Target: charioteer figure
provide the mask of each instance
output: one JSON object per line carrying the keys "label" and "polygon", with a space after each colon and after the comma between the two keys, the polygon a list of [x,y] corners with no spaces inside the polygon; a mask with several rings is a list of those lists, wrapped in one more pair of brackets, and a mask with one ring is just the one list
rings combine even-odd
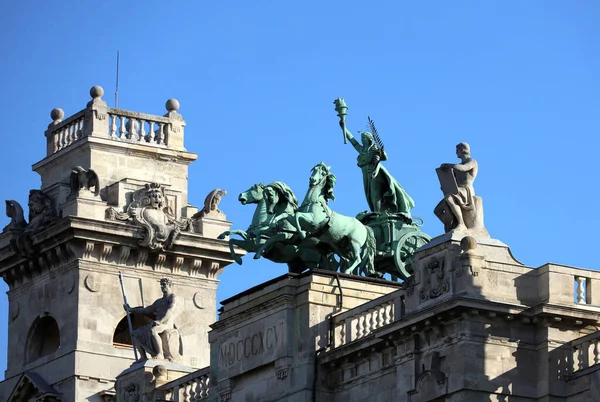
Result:
{"label": "charioteer figure", "polygon": [[415,205],[413,200],[381,163],[388,159],[382,142],[372,121],[369,117],[370,132],[361,133],[361,144],[357,141],[346,127],[345,119],[347,108],[342,98],[338,98],[334,102],[340,118],[340,125],[344,134],[344,142],[349,141],[358,152],[357,165],[362,169],[364,192],[371,212],[377,213],[400,214],[411,220],[411,210]]}

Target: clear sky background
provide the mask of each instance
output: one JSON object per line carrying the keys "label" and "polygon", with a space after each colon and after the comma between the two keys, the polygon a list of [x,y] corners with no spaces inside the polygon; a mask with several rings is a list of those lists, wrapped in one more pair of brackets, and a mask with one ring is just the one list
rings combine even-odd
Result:
{"label": "clear sky background", "polygon": [[[342,95],[349,106],[348,128],[365,131],[367,115],[375,119],[389,157],[386,167],[417,202],[413,214],[426,220],[423,230],[435,237],[444,231],[431,211],[442,196],[434,169],[442,162],[455,162],[455,144],[467,140],[481,169],[474,188],[483,199],[486,225],[491,235],[510,245],[516,258],[532,268],[550,262],[597,269],[598,179],[594,172],[598,156],[600,120],[600,3],[595,1],[445,1],[430,2],[376,1],[196,1],[180,2],[65,1],[5,2],[0,13],[2,144],[0,148],[0,169],[3,173],[0,200],[13,199],[26,206],[29,190],[40,186],[40,178],[29,166],[46,156],[44,130],[50,122],[50,109],[60,106],[69,117],[86,106],[91,85],[103,85],[108,106],[114,106],[116,49],[121,51],[119,108],[162,115],[167,98],[178,98],[186,124],[186,148],[200,155],[189,171],[189,202],[200,207],[207,193],[218,186],[229,192],[220,205],[235,228],[246,229],[255,207],[238,204],[237,195],[257,182],[286,181],[301,200],[307,188],[310,167],[324,160],[338,177],[332,209],[350,216],[367,209],[354,148],[344,144],[332,100]],[[220,277],[218,301],[286,272],[286,267],[246,256],[243,266],[229,265]],[[0,379],[6,364],[7,296],[0,295]],[[0,218],[0,228],[10,219]],[[2,281],[0,291],[8,290]]]}

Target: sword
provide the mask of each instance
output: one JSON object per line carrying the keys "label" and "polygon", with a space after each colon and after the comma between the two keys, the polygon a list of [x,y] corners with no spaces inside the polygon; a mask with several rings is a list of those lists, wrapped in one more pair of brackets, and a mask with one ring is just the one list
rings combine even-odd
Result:
{"label": "sword", "polygon": [[138,356],[137,349],[135,344],[135,340],[133,336],[133,328],[130,313],[129,306],[127,302],[124,286],[122,273],[123,272],[119,271],[119,279],[123,296],[124,304],[126,312],[127,319],[130,332],[132,345],[134,353],[135,359],[135,361],[138,361]]}

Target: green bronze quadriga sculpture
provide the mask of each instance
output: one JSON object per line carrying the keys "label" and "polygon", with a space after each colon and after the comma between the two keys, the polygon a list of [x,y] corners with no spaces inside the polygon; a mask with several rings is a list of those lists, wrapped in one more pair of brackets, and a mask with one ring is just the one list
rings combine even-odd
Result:
{"label": "green bronze quadriga sculpture", "polygon": [[381,278],[388,273],[393,280],[407,280],[411,275],[410,265],[417,249],[429,242],[430,237],[419,229],[423,221],[412,217],[411,210],[415,205],[413,200],[382,164],[387,158],[383,143],[372,120],[368,118],[371,132],[362,132],[360,144],[346,128],[347,107],[342,97],[334,100],[344,137],[344,143],[349,142],[358,151],[357,164],[363,175],[363,189],[369,209],[353,217],[341,215],[330,207],[329,202],[334,200],[334,188],[337,180],[330,167],[322,162],[312,168],[307,191],[302,203],[298,202],[291,188],[285,183],[278,181],[266,185],[262,183],[253,185],[250,189],[240,194],[239,199],[242,204],[257,204],[251,225],[246,231],[238,230],[224,232],[220,238],[230,235],[239,235],[242,239],[229,239],[230,248],[236,262],[242,263],[241,258],[235,254],[235,246],[254,253],[254,259],[264,257],[278,263],[287,263],[291,272],[301,272],[307,269],[340,270],[345,273]]}

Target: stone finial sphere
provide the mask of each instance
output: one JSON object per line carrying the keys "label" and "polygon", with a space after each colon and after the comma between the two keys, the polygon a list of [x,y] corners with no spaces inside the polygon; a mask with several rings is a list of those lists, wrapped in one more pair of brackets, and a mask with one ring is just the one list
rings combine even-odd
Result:
{"label": "stone finial sphere", "polygon": [[166,105],[165,105],[168,112],[176,112],[179,110],[180,106],[179,101],[174,98],[169,98],[171,99],[167,100]]}
{"label": "stone finial sphere", "polygon": [[100,98],[103,96],[104,92],[103,88],[101,86],[95,85],[90,90],[90,96],[94,99]]}
{"label": "stone finial sphere", "polygon": [[62,120],[64,117],[64,111],[60,108],[55,108],[51,111],[50,115],[53,121]]}
{"label": "stone finial sphere", "polygon": [[166,367],[162,365],[158,365],[153,368],[152,372],[155,378],[166,378],[168,373],[168,371]]}
{"label": "stone finial sphere", "polygon": [[460,244],[461,249],[465,252],[467,252],[473,250],[477,247],[477,241],[474,237],[470,236],[466,236],[461,239]]}

